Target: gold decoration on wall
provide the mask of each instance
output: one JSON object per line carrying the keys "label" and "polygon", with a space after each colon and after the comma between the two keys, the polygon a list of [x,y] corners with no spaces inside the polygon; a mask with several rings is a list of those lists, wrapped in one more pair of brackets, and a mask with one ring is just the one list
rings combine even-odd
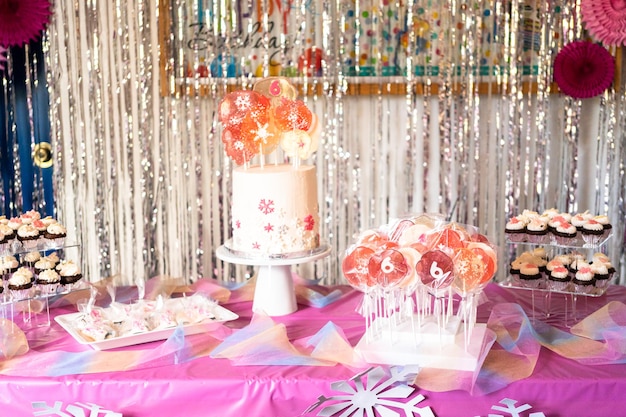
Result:
{"label": "gold decoration on wall", "polygon": [[50,143],[46,142],[41,142],[34,145],[33,156],[33,161],[35,165],[41,168],[49,168],[53,165],[52,150]]}

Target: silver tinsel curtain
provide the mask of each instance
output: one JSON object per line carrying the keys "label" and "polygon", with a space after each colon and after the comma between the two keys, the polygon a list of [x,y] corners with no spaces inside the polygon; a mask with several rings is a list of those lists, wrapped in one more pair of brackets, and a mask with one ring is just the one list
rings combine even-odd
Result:
{"label": "silver tinsel curtain", "polygon": [[568,42],[585,39],[579,1],[498,0],[494,1],[374,0],[275,1],[115,0],[110,2],[57,0],[46,39],[55,173],[55,193],[58,215],[81,240],[85,273],[92,280],[120,274],[127,283],[161,274],[197,279],[200,275],[241,281],[254,272],[251,268],[233,266],[216,260],[214,250],[228,238],[231,162],[225,156],[215,111],[221,97],[233,88],[247,88],[260,76],[281,74],[292,77],[323,125],[322,145],[315,156],[319,179],[323,238],[333,246],[333,256],[299,269],[303,276],[340,284],[342,254],[358,232],[407,213],[435,212],[465,224],[475,224],[505,251],[503,230],[507,218],[525,209],[541,210],[554,207],[571,213],[587,210],[611,216],[616,234],[607,249],[615,263],[624,265],[624,130],[623,89],[619,84],[593,99],[577,100],[554,91],[552,67],[555,55]]}

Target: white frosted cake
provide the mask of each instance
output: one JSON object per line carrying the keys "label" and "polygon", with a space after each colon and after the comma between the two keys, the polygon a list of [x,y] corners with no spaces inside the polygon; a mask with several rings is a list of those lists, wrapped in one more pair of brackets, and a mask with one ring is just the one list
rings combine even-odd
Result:
{"label": "white frosted cake", "polygon": [[278,256],[308,252],[319,247],[319,219],[316,170],[315,166],[307,165],[296,167],[286,164],[234,168],[232,175],[232,238],[228,246],[232,250],[254,256]]}

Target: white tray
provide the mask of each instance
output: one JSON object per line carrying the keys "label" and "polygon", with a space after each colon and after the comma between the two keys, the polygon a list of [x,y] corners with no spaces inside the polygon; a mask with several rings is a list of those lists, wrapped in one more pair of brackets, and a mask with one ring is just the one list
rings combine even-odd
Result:
{"label": "white tray", "polygon": [[[164,329],[155,330],[143,333],[111,338],[100,341],[92,341],[86,340],[74,327],[72,323],[83,313],[78,312],[62,315],[55,317],[55,321],[62,327],[80,344],[88,345],[96,350],[105,350],[129,346],[167,339],[174,333],[177,327],[172,327]],[[208,332],[214,330],[223,323],[237,319],[238,315],[216,304],[214,312],[216,318],[212,319],[206,319],[201,322],[184,326],[184,331],[185,335],[190,335]]]}

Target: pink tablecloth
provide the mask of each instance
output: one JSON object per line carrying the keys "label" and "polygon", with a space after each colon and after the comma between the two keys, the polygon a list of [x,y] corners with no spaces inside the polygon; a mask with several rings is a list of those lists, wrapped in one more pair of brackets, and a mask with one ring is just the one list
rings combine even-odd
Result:
{"label": "pink tablecloth", "polygon": [[[315,416],[321,408],[305,413],[306,408],[317,402],[320,396],[332,397],[342,394],[331,387],[331,383],[350,380],[357,371],[343,366],[235,366],[228,360],[203,356],[185,363],[161,363],[139,370],[120,372],[104,372],[61,376],[31,377],[16,375],[0,375],[0,416],[56,415],[60,416],[91,415],[83,410],[103,408],[97,416],[120,415],[132,417],[165,416]],[[541,412],[546,416],[608,416],[626,408],[626,364],[589,366],[564,358],[549,350],[542,348],[532,377],[515,382],[496,392],[481,396],[473,396],[464,391],[431,392],[416,388],[415,393],[425,396],[419,405],[431,411],[422,415],[473,417],[471,416],[510,415],[531,416]],[[296,313],[273,320],[285,324],[290,340],[313,335],[330,321],[340,327],[354,347],[364,332],[364,321],[355,311],[361,298],[360,293],[349,290],[341,299],[323,308],[301,307]],[[493,284],[485,289],[486,302],[479,307],[478,322],[485,322],[494,304],[516,302],[523,306],[531,317],[533,304],[530,291],[504,289]],[[90,349],[79,345],[54,322],[47,332],[46,342],[32,346],[29,353],[33,358],[42,352],[67,351],[78,352]],[[611,287],[604,297],[577,300],[578,315],[593,311],[610,301],[626,301],[626,287]],[[241,317],[228,325],[234,328],[247,326],[252,316],[250,302],[224,305]],[[564,322],[564,297],[555,297],[552,301],[555,324]],[[501,400],[508,399],[519,406],[527,404],[533,409],[518,408],[517,414],[503,410]],[[543,297],[535,293],[535,315],[540,316],[543,309]],[[141,347],[158,349],[162,342],[154,342]],[[68,313],[68,309],[55,309],[52,314]],[[36,411],[49,407],[48,414]],[[201,338],[206,336],[198,335],[189,338]],[[59,412],[53,411],[56,403]]]}

